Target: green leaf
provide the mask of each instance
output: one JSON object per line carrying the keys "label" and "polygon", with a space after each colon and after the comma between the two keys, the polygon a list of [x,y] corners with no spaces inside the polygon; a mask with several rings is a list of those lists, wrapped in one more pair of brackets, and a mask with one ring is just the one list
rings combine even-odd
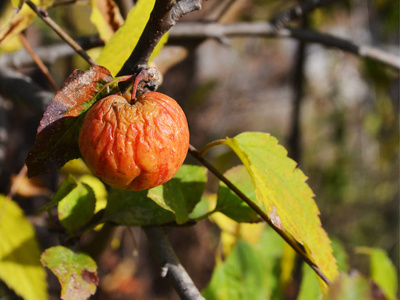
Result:
{"label": "green leaf", "polygon": [[240,300],[244,299],[261,300],[270,299],[272,292],[270,279],[273,279],[273,265],[271,261],[262,259],[262,250],[256,249],[249,244],[243,241],[239,241],[224,263],[218,265],[215,269],[210,283],[203,292],[203,296],[208,300]]}
{"label": "green leaf", "polygon": [[59,202],[64,198],[78,185],[74,177],[70,175],[64,179],[57,190],[53,198],[50,202],[45,204],[37,213],[41,213],[42,212],[50,209],[58,205]]}
{"label": "green leaf", "polygon": [[223,143],[229,146],[239,157],[248,171],[255,187],[258,204],[267,214],[273,224],[291,236],[299,243],[304,246],[309,257],[322,271],[330,280],[334,280],[338,272],[329,239],[322,227],[319,217],[319,211],[313,199],[313,192],[305,182],[307,178],[297,166],[296,162],[287,157],[287,151],[279,145],[276,139],[265,133],[243,133],[233,138],[227,138]]}
{"label": "green leaf", "polygon": [[203,194],[200,201],[198,202],[189,216],[190,219],[201,219],[209,215],[213,211],[213,207],[215,207],[216,199],[216,194],[203,193]]}
{"label": "green leaf", "polygon": [[[134,7],[129,13],[125,22],[117,31],[103,49],[97,61],[101,65],[105,66],[110,70],[113,75],[117,74],[134,49],[149,19],[150,15],[155,3],[155,0],[139,0]],[[164,35],[163,37],[156,47],[152,54],[151,59],[158,53],[167,39],[167,35]]]}
{"label": "green leaf", "polygon": [[[218,197],[217,204],[215,210],[220,212],[224,214],[230,218],[238,222],[255,222],[259,220],[259,216],[242,200],[233,192],[222,182],[220,182],[218,193]],[[229,170],[224,174],[228,179],[244,193],[254,202],[256,202],[256,198],[254,186],[250,176],[242,164]]]}
{"label": "green leaf", "polygon": [[398,279],[397,272],[395,267],[385,252],[381,249],[373,249],[373,250],[370,256],[371,262],[371,276],[372,278],[382,290],[386,296],[390,300],[395,300],[398,288]]}
{"label": "green leaf", "polygon": [[44,269],[40,263],[40,248],[36,239],[34,228],[28,221],[19,207],[15,202],[3,195],[0,195],[0,235],[1,239],[0,248],[0,279],[4,282],[20,296],[27,300],[48,299],[47,292],[46,274]]}
{"label": "green leaf", "polygon": [[343,245],[338,239],[334,238],[332,240],[331,238],[333,251],[334,256],[336,259],[339,271],[348,272],[350,269],[348,259],[348,255]]}
{"label": "green leaf", "polygon": [[49,268],[57,277],[61,285],[61,298],[65,300],[84,300],[95,293],[98,283],[97,270],[97,266],[94,260],[88,255],[81,253],[76,253],[69,249],[62,246],[56,246],[45,250],[41,257],[41,261],[44,266]]}
{"label": "green leaf", "polygon": [[348,275],[342,272],[331,285],[328,291],[328,294],[322,299],[327,300],[369,300],[378,299],[373,296],[380,292],[378,288],[371,282],[368,279],[357,273],[353,273],[352,275]]}
{"label": "green leaf", "polygon": [[396,295],[398,288],[398,278],[396,269],[384,250],[376,248],[358,247],[357,252],[369,255],[370,259],[370,276],[383,292],[388,300],[392,300],[396,299]]}
{"label": "green leaf", "polygon": [[163,208],[174,213],[176,217],[176,222],[179,224],[185,223],[189,219],[189,215],[192,211],[196,204],[200,201],[203,194],[206,182],[206,169],[203,167],[191,165],[182,165],[178,172],[171,180],[164,184],[149,190],[147,196]]}
{"label": "green leaf", "polygon": [[107,204],[102,221],[110,221],[120,225],[133,226],[137,226],[160,225],[172,222],[176,219],[173,213],[162,208],[151,199],[147,197],[148,190],[140,191],[137,192],[122,190],[111,188]]}
{"label": "green leaf", "polygon": [[318,300],[322,298],[322,291],[318,280],[316,277],[314,272],[307,264],[303,263],[302,270],[302,278],[299,293],[297,300]]}
{"label": "green leaf", "polygon": [[96,198],[92,188],[88,184],[84,183],[78,182],[76,186],[59,202],[58,207],[58,216],[61,223],[66,230],[71,234],[78,229],[87,223],[92,217],[94,213],[96,202]]}
{"label": "green leaf", "polygon": [[200,201],[205,187],[206,175],[205,168],[197,166],[183,165],[173,179],[163,185],[153,189],[135,192],[112,188],[110,192],[108,201],[103,218],[104,221],[111,221],[121,225],[134,226],[160,225],[173,222],[181,223],[186,222],[195,205]]}

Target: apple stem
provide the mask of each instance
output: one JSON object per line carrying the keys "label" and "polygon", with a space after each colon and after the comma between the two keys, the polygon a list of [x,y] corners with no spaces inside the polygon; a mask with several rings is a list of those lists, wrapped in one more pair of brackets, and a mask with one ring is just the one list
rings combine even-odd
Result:
{"label": "apple stem", "polygon": [[142,70],[135,78],[132,88],[131,97],[131,104],[134,104],[136,101],[136,94],[138,85],[140,81],[144,79],[144,74]]}

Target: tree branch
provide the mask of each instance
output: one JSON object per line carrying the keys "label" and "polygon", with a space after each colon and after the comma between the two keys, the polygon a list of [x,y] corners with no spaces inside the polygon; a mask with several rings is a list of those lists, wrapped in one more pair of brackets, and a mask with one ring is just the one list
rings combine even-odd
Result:
{"label": "tree branch", "polygon": [[5,67],[0,67],[0,94],[7,98],[24,103],[35,109],[37,113],[42,114],[49,103],[50,103],[55,94],[44,90],[38,86],[34,84],[31,78],[27,76],[21,74],[10,69]]}
{"label": "tree branch", "polygon": [[[211,38],[223,40],[229,37],[233,37],[250,36],[272,38],[291,38],[320,44],[326,47],[336,48],[343,51],[351,53],[362,58],[366,58],[387,65],[400,71],[400,57],[383,50],[363,45],[358,45],[348,40],[316,32],[311,30],[290,28],[275,31],[273,25],[267,22],[261,22],[259,23],[237,23],[226,25],[215,23],[179,23],[169,32],[169,43],[174,43],[190,39],[204,39]],[[68,46],[64,44],[57,44],[35,49],[36,53],[44,63],[49,64],[53,62],[57,59],[67,57],[75,54],[76,52]],[[25,51],[21,50],[14,53],[8,54],[3,54],[0,58],[0,64],[10,67],[19,68],[33,65],[32,59]],[[103,45],[103,42],[97,37],[83,38],[77,40],[78,44],[84,49],[90,48]]]}
{"label": "tree branch", "polygon": [[257,23],[237,23],[224,25],[216,23],[207,24],[203,23],[179,23],[170,31],[170,41],[174,41],[192,39],[201,39],[212,38],[222,40],[228,37],[249,36],[253,36],[271,38],[292,38],[312,43],[317,43],[327,47],[336,48],[351,53],[360,57],[369,59],[387,65],[400,71],[400,57],[379,49],[364,45],[359,45],[345,39],[322,33],[306,29],[290,28],[286,28],[278,30],[270,23],[266,22],[259,22]]}
{"label": "tree branch", "polygon": [[152,247],[155,251],[162,265],[162,277],[168,276],[172,280],[173,284],[181,299],[188,300],[204,300],[200,293],[189,276],[186,271],[180,263],[162,228],[154,226],[150,227],[142,227]]}
{"label": "tree branch", "polygon": [[201,9],[202,0],[182,0],[178,1],[164,0],[157,0],[152,11],[148,22],[134,50],[117,75],[117,76],[128,75],[132,75],[138,73],[145,66],[147,66],[149,59],[154,49],[164,34],[170,30],[182,16],[192,11]]}

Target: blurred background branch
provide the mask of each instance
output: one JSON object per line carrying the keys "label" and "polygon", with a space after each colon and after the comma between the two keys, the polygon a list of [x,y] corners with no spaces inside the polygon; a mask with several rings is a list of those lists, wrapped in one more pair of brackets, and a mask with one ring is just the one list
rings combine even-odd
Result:
{"label": "blurred background branch", "polygon": [[[400,71],[400,56],[393,54],[400,50],[398,45],[383,45],[387,50],[375,48],[370,46],[357,44],[349,40],[327,34],[320,33],[309,29],[299,28],[286,28],[276,31],[274,26],[270,23],[266,22],[248,23],[236,23],[230,24],[182,22],[173,27],[169,35],[169,44],[181,43],[192,39],[197,40],[213,39],[226,41],[228,38],[239,37],[246,37],[250,36],[254,37],[277,38],[291,38],[307,42],[320,44],[326,47],[336,48],[343,51],[387,65]],[[58,59],[72,56],[76,53],[71,47],[63,43],[40,47],[34,51],[44,63],[51,63]],[[34,61],[26,51],[22,50],[9,54],[3,54],[0,58],[0,64],[15,68],[19,68],[33,65]],[[88,49],[103,45],[102,41],[97,36],[77,39],[78,44],[82,45],[82,49]]]}

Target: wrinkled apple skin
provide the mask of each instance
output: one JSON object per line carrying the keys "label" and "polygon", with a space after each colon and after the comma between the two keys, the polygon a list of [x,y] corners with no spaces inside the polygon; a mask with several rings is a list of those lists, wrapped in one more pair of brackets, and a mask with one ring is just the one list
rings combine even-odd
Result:
{"label": "wrinkled apple skin", "polygon": [[116,188],[135,191],[152,188],[168,181],[175,175],[182,164],[187,154],[189,143],[189,132],[186,118],[184,113],[176,101],[166,95],[156,92],[150,92],[140,96],[134,104],[130,104],[124,97],[116,95],[109,96],[96,103],[88,112],[81,127],[79,137],[79,146],[82,156],[91,170],[108,184]]}

